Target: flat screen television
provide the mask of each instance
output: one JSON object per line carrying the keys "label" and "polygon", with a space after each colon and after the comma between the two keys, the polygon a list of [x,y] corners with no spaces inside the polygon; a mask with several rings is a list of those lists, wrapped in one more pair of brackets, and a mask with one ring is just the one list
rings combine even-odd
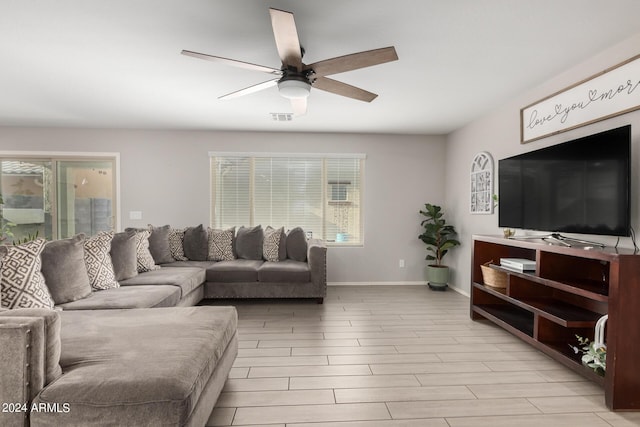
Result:
{"label": "flat screen television", "polygon": [[499,227],[551,232],[622,236],[630,236],[631,125],[622,127],[500,160],[498,172],[499,192]]}

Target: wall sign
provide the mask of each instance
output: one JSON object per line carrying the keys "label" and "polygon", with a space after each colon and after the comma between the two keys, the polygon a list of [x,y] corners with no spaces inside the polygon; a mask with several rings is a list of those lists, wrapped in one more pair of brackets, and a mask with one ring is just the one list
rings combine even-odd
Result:
{"label": "wall sign", "polygon": [[493,202],[492,198],[493,192],[493,160],[491,155],[486,152],[480,152],[474,158],[471,166],[470,183],[471,188],[470,207],[471,214],[493,214]]}
{"label": "wall sign", "polygon": [[521,109],[521,143],[525,143],[632,111],[640,109],[640,54],[626,61]]}

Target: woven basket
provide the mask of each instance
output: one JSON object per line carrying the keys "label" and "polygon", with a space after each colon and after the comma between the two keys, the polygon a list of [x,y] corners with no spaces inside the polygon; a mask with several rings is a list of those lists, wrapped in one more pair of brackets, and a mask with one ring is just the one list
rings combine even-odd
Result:
{"label": "woven basket", "polygon": [[494,287],[495,288],[506,289],[507,285],[507,274],[492,268],[488,266],[494,261],[492,260],[480,266],[482,271],[483,281],[486,286]]}

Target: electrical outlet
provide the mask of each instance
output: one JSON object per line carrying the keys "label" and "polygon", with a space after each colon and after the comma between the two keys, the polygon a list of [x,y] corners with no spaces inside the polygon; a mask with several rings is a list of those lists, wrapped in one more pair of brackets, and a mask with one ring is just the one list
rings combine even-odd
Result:
{"label": "electrical outlet", "polygon": [[399,262],[399,268],[404,268],[405,266],[405,261],[404,259],[400,259]]}

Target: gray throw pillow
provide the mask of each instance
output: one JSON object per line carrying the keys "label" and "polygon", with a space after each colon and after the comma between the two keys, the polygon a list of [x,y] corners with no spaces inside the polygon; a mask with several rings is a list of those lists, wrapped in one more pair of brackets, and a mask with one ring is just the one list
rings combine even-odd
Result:
{"label": "gray throw pillow", "polygon": [[149,239],[149,249],[153,257],[156,264],[162,264],[176,261],[172,256],[170,247],[169,238],[170,230],[171,228],[169,224],[161,227],[156,227],[149,225],[149,228],[151,232]]}
{"label": "gray throw pillow", "polygon": [[196,261],[206,261],[208,257],[208,234],[207,229],[201,224],[195,227],[189,227],[185,230],[183,244],[184,254],[189,260]]}
{"label": "gray throw pillow", "polygon": [[287,257],[290,259],[303,262],[306,262],[307,258],[307,248],[308,250],[306,235],[303,229],[299,227],[297,227],[289,231],[286,239]]}
{"label": "gray throw pillow", "polygon": [[261,224],[250,228],[242,226],[238,231],[236,237],[236,248],[237,258],[241,259],[256,260],[263,260],[263,245],[264,233]]}
{"label": "gray throw pillow", "polygon": [[79,234],[69,239],[58,240],[47,242],[41,254],[42,263],[41,270],[47,286],[55,304],[61,304],[78,300],[87,297],[92,292],[84,256],[84,234]]}
{"label": "gray throw pillow", "polygon": [[116,233],[111,242],[111,248],[110,252],[116,281],[122,281],[134,277],[138,274],[137,265],[136,235],[135,231],[126,231],[124,232]]}

